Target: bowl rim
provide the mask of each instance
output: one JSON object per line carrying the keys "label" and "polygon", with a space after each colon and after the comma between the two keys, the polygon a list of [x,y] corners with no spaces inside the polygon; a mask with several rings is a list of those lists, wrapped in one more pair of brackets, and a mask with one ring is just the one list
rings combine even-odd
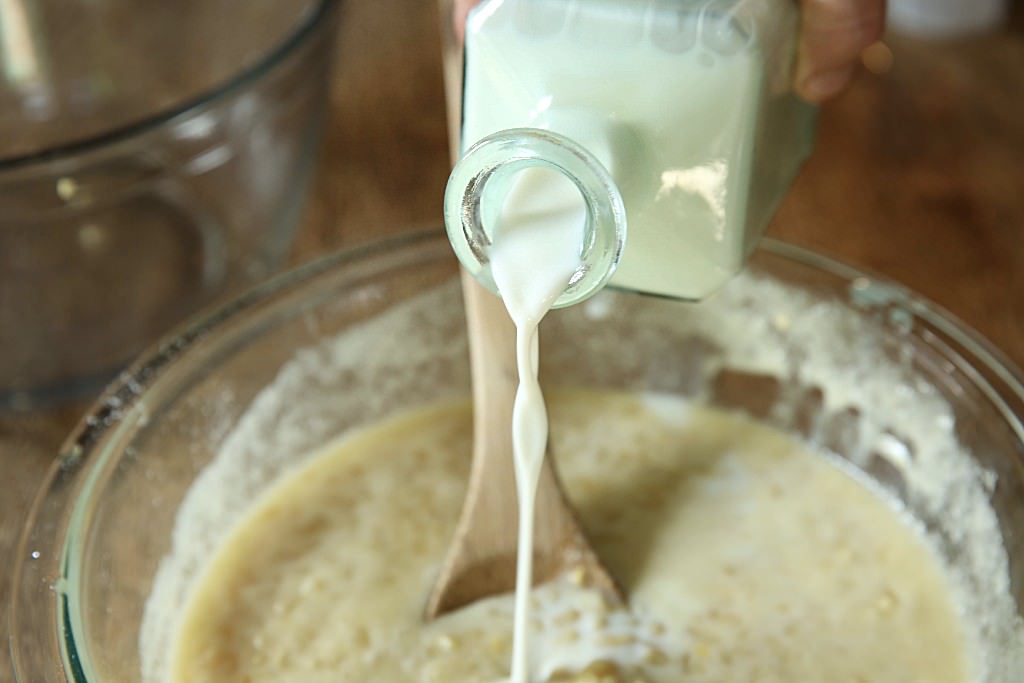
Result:
{"label": "bowl rim", "polygon": [[[406,258],[418,259],[423,257],[415,249],[452,252],[442,226],[418,229],[332,252],[279,273],[252,287],[233,299],[200,310],[146,349],[99,394],[65,442],[71,444],[75,436],[110,423],[109,398],[126,389],[135,395],[156,377],[162,368],[207,335],[290,288],[303,285],[323,273],[370,258],[406,254]],[[1016,400],[1024,407],[1024,367],[1020,367],[1002,350],[961,318],[933,301],[886,276],[874,273],[869,269],[852,266],[808,248],[770,237],[763,237],[751,254],[751,260],[764,253],[819,270],[857,285],[877,287],[876,300],[869,305],[898,307],[922,319],[974,356],[1003,383]],[[1024,414],[1017,416],[1024,422]]]}
{"label": "bowl rim", "polygon": [[76,138],[34,151],[0,158],[0,173],[22,169],[38,163],[49,163],[76,156],[86,155],[97,150],[115,145],[153,130],[168,122],[226,98],[256,81],[305,44],[307,38],[315,33],[330,20],[342,0],[315,0],[312,8],[285,37],[247,67],[220,83],[207,87],[169,107],[99,133]]}
{"label": "bowl rim", "polygon": [[[77,494],[105,459],[104,438],[130,426],[125,422],[145,400],[146,390],[174,366],[177,358],[210,341],[209,337],[272,300],[347,265],[381,257],[391,264],[416,263],[451,250],[441,227],[405,233],[335,252],[278,274],[223,305],[205,309],[152,346],[101,393],[66,439],[50,469],[37,490],[15,546],[8,613],[12,669],[17,681],[29,681],[21,662],[23,649],[44,648],[43,643],[18,644],[39,634],[18,632],[20,612],[47,612],[62,629],[53,634],[68,681],[87,681],[76,651],[68,658],[69,648],[76,649],[75,618],[68,612],[67,593],[55,587],[69,578],[68,555],[74,555],[73,519],[82,503]],[[851,283],[880,285],[886,298],[880,306],[902,309],[921,319],[955,345],[941,350],[961,362],[960,368],[1009,421],[1014,432],[1024,444],[1024,375],[1002,351],[955,315],[901,285],[804,248],[766,237],[754,251],[818,270]],[[41,575],[55,579],[50,587],[55,601],[48,610],[39,610],[38,603],[26,604],[26,594]],[[49,535],[39,529],[42,515],[55,515],[62,524]],[[33,532],[44,537],[49,546],[42,560],[33,542],[39,543]]]}

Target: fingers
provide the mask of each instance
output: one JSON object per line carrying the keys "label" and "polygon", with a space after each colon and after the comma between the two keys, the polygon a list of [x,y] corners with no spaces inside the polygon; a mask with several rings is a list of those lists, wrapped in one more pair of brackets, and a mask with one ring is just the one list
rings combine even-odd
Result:
{"label": "fingers", "polygon": [[861,52],[881,37],[885,18],[885,0],[802,0],[802,24],[798,52],[795,83],[798,94],[808,101],[819,102],[836,95],[846,87],[853,77]]}
{"label": "fingers", "polygon": [[455,33],[460,43],[464,41],[466,19],[469,12],[480,0],[454,0],[453,5],[453,18],[455,29]]}

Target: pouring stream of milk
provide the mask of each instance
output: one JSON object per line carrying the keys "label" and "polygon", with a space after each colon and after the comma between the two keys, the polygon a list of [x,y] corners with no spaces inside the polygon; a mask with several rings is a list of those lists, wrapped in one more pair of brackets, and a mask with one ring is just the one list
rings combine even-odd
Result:
{"label": "pouring stream of milk", "polygon": [[572,276],[580,266],[586,208],[577,189],[570,180],[555,171],[535,168],[522,171],[507,196],[489,255],[493,276],[504,303],[516,327],[516,349],[519,383],[513,408],[512,439],[519,508],[519,527],[511,683],[529,683],[528,645],[529,596],[532,580],[532,556],[535,497],[548,437],[547,413],[538,379],[538,325],[555,300],[566,288]]}

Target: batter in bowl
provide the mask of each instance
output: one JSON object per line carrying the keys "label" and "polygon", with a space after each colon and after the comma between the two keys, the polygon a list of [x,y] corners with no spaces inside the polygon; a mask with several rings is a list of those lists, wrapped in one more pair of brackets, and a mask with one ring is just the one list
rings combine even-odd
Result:
{"label": "batter in bowl", "polygon": [[[630,596],[627,610],[615,610],[581,586],[585,577],[573,575],[533,591],[531,659],[533,681],[701,682],[960,683],[975,680],[970,649],[942,565],[918,530],[895,506],[828,457],[813,452],[782,433],[739,416],[693,406],[676,397],[611,393],[569,393],[550,396],[552,449],[570,497],[596,549]],[[345,438],[281,482],[259,501],[207,566],[191,592],[165,671],[165,683],[241,681],[487,683],[507,677],[511,643],[512,595],[489,599],[425,625],[423,604],[439,567],[461,506],[469,463],[471,424],[468,405],[446,403],[410,414]]]}

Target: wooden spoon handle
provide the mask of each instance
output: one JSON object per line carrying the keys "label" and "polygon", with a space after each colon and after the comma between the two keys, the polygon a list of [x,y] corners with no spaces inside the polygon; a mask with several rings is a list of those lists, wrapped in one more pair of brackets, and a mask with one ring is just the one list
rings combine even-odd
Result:
{"label": "wooden spoon handle", "polygon": [[[467,316],[473,389],[474,425],[473,459],[467,495],[452,545],[427,606],[428,619],[484,597],[514,590],[518,508],[511,441],[512,410],[518,379],[515,357],[515,329],[501,301],[463,271],[462,280]],[[545,459],[536,497],[534,560],[534,583],[541,583],[571,566],[580,564],[601,588],[615,589],[586,543],[575,518],[562,493],[550,456]]]}

